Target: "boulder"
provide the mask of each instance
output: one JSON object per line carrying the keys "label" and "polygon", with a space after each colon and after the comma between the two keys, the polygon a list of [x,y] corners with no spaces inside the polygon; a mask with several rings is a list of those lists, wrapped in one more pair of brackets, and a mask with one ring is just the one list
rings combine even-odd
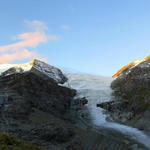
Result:
{"label": "boulder", "polygon": [[84,98],[80,98],[74,99],[74,104],[77,105],[82,106],[86,104],[88,104],[88,99],[87,101],[86,97],[82,97]]}

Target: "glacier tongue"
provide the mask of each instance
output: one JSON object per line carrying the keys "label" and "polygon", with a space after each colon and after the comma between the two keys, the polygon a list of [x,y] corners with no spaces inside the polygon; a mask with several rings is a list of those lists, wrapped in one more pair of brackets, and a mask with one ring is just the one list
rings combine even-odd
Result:
{"label": "glacier tongue", "polygon": [[87,108],[89,111],[92,118],[93,125],[95,125],[98,127],[103,127],[111,129],[113,129],[122,133],[134,139],[140,143],[144,144],[146,147],[150,148],[150,137],[141,131],[137,130],[139,129],[134,128],[121,124],[113,122],[108,122],[106,119],[106,115],[104,114],[103,113],[101,108],[97,107],[96,108],[96,104],[107,101],[110,101],[111,99],[111,91],[110,87],[111,81],[113,80],[112,78],[93,76],[89,75],[77,74],[69,74],[65,75],[68,77],[68,82],[64,85],[73,88],[77,90],[77,96],[80,97],[85,97],[88,99],[88,103]]}
{"label": "glacier tongue", "polygon": [[88,99],[88,103],[87,108],[88,108],[90,112],[92,117],[93,123],[97,125],[97,124],[101,123],[102,124],[106,122],[105,117],[106,119],[106,115],[102,113],[102,109],[98,107],[96,107],[97,104],[103,102],[110,101],[111,99],[111,91],[110,84],[113,79],[109,77],[105,77],[95,76],[83,74],[68,74],[66,75],[68,79],[68,81],[64,85],[77,90],[77,97],[85,97]]}

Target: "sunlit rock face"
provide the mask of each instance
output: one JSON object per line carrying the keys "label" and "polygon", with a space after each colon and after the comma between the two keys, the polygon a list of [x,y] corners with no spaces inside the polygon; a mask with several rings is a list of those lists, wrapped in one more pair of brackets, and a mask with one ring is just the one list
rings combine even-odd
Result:
{"label": "sunlit rock face", "polygon": [[3,76],[12,75],[10,74],[19,73],[29,72],[33,72],[39,75],[40,76],[47,78],[51,78],[57,83],[61,83],[61,84],[67,81],[67,78],[62,74],[61,70],[53,66],[47,64],[39,60],[36,60],[36,59],[24,64],[5,64],[1,63],[0,66],[0,75]]}
{"label": "sunlit rock face", "polygon": [[124,74],[122,73],[126,73],[130,72],[130,70],[138,65],[143,62],[148,61],[146,60],[150,59],[150,55],[143,60],[137,60],[130,63],[121,68],[118,72],[113,75],[113,77],[119,77],[117,76]]}
{"label": "sunlit rock face", "polygon": [[138,61],[138,63],[132,63],[123,68],[117,73],[113,76],[118,77],[112,82],[111,87],[114,91],[113,94],[115,95],[115,99],[117,100],[124,101],[128,101],[128,105],[124,108],[119,109],[123,111],[122,112],[118,112],[118,114],[127,114],[129,111],[131,115],[128,120],[128,115],[125,119],[125,115],[119,116],[123,118],[120,118],[115,116],[118,120],[122,120],[121,119],[125,122],[139,128],[140,129],[148,130],[150,133],[150,118],[149,120],[150,112],[150,56],[141,61]]}

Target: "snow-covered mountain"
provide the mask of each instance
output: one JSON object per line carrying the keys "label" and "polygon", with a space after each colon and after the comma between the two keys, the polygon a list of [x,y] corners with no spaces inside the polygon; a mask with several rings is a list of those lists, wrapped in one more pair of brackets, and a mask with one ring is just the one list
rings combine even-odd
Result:
{"label": "snow-covered mountain", "polygon": [[[129,127],[115,123],[110,123],[105,120],[106,116],[102,113],[102,109],[96,107],[96,104],[102,102],[111,100],[111,90],[110,85],[113,79],[110,77],[93,76],[85,74],[65,74],[64,76],[60,69],[57,68],[38,60],[34,60],[30,62],[25,64],[0,64],[0,101],[1,105],[0,124],[0,132],[12,132],[19,136],[21,131],[23,137],[34,142],[30,139],[36,139],[37,143],[43,144],[43,140],[45,147],[45,142],[49,141],[51,142],[46,143],[46,146],[51,146],[51,145],[57,149],[57,145],[60,145],[61,140],[61,146],[65,146],[66,143],[71,141],[73,139],[77,138],[77,145],[80,141],[82,149],[91,150],[94,144],[97,147],[93,150],[99,150],[99,146],[103,150],[107,147],[110,148],[110,145],[107,144],[107,141],[111,142],[111,149],[116,150],[116,146],[118,150],[126,150],[126,147],[130,147],[133,143],[129,145],[124,142],[124,137],[120,140],[120,137],[116,136],[118,140],[117,141],[113,138],[109,136],[102,136],[96,132],[96,133],[92,131],[92,136],[89,129],[85,132],[75,127],[69,124],[63,120],[63,116],[66,119],[64,115],[70,108],[70,104],[74,97],[76,93],[75,88],[77,91],[77,97],[86,97],[88,100],[88,105],[84,106],[89,110],[90,116],[90,120],[92,118],[93,126],[104,127],[107,129],[117,130],[116,134],[118,135],[118,131],[122,133],[131,137],[137,141],[147,146],[150,141],[148,137],[141,132]],[[53,145],[50,140],[55,140],[54,142],[59,144]],[[79,138],[77,137],[83,137],[78,143]],[[91,142],[91,135],[94,140]],[[63,137],[65,137],[65,140],[63,144]],[[71,143],[71,147],[76,145]],[[119,139],[121,143],[117,143]],[[96,145],[94,141],[98,141]],[[41,124],[40,128],[36,125],[40,125]],[[33,126],[36,128],[33,131]],[[65,86],[70,87],[70,88],[63,87]],[[55,81],[56,83],[52,82]]]}
{"label": "snow-covered mountain", "polygon": [[5,76],[16,73],[23,73],[29,71],[36,73],[37,73],[42,76],[48,77],[52,79],[57,83],[61,83],[61,84],[67,81],[67,78],[62,74],[61,70],[53,66],[47,64],[39,60],[35,59],[30,62],[23,64],[0,64],[0,74],[1,76]]}

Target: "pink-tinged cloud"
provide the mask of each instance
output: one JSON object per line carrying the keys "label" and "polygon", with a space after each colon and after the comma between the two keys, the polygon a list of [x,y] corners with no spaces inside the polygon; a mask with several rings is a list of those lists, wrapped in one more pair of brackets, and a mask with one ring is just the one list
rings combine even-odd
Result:
{"label": "pink-tinged cloud", "polygon": [[37,32],[31,32],[29,33],[25,33],[17,35],[16,39],[20,40],[22,41],[16,42],[16,43],[4,46],[0,46],[0,52],[15,51],[19,51],[25,48],[26,47],[34,48],[38,46],[41,43],[47,42],[48,41],[48,37],[45,33]]}
{"label": "pink-tinged cloud", "polygon": [[4,54],[0,56],[0,60],[1,62],[5,62],[9,63],[15,60],[30,59],[32,59],[36,57],[37,58],[41,57],[39,56],[40,55],[34,52],[31,52],[25,49],[26,50],[24,50],[10,54]]}
{"label": "pink-tinged cloud", "polygon": [[[59,40],[59,37],[55,35],[52,35],[46,34],[47,27],[46,26],[43,22],[35,20],[36,21],[26,22],[32,27],[34,27],[35,32],[28,32],[20,34],[15,37],[16,40],[20,40],[18,42],[11,44],[3,46],[0,46],[0,54],[1,52],[0,58],[0,62],[12,62],[18,59],[18,56],[22,56],[19,59],[35,58],[37,58],[37,54],[39,56],[41,55],[34,52],[33,53],[31,49],[36,48],[39,44],[47,42],[49,40]],[[4,54],[7,52],[9,54]],[[30,48],[30,50],[27,49]],[[11,51],[11,55],[10,53]]]}

